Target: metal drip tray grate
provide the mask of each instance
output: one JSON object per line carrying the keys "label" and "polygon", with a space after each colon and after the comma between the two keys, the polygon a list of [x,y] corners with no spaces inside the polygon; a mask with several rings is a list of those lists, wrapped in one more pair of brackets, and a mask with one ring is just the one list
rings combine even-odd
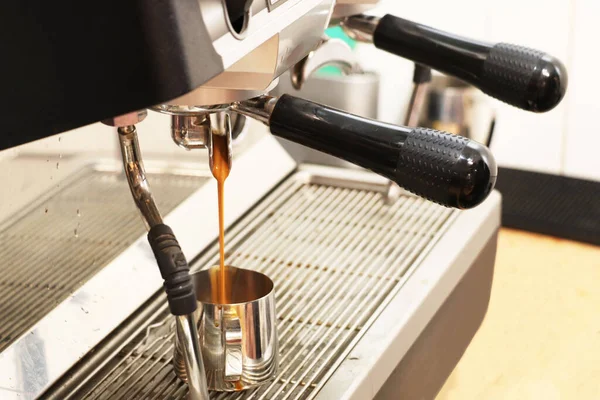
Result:
{"label": "metal drip tray grate", "polygon": [[[383,200],[382,191],[353,188],[352,182],[330,184],[308,178],[305,172],[299,172],[285,182],[227,233],[227,264],[262,271],[275,281],[281,358],[279,376],[271,383],[257,390],[235,394],[212,393],[212,399],[304,399],[313,397],[361,336],[402,283],[403,277],[417,265],[417,259],[429,250],[439,235],[449,224],[455,212],[407,194],[389,206]],[[171,367],[173,328],[172,320],[164,303],[155,318],[149,320],[147,328],[122,346],[93,377],[85,376],[86,382],[73,397],[91,399],[183,399],[188,390],[176,377]],[[212,246],[194,265],[196,269],[216,264],[218,247]]]}
{"label": "metal drip tray grate", "polygon": [[[121,173],[100,171],[90,166],[66,183],[48,198],[31,205],[3,227],[0,233],[0,319],[0,353],[8,346],[113,259],[121,253],[145,232],[144,228],[131,197],[127,183]],[[206,178],[191,176],[159,174],[151,174],[150,178],[161,210],[167,214],[198,188]]]}

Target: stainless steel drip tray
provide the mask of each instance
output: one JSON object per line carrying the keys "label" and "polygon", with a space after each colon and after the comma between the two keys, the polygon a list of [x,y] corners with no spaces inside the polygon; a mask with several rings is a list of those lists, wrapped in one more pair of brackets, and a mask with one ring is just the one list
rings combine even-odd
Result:
{"label": "stainless steel drip tray", "polygon": [[[274,190],[225,233],[228,264],[266,272],[275,282],[281,356],[280,375],[271,383],[255,391],[233,394],[211,394],[214,399],[271,399],[350,398],[363,399],[372,398],[499,226],[499,198],[497,194],[476,210],[465,212],[450,210],[405,193],[395,201],[387,201],[387,182],[371,173],[323,167],[303,166]],[[184,399],[188,389],[176,377],[172,368],[173,325],[163,294],[159,290],[152,298],[47,392],[45,397],[56,399]],[[217,264],[219,247],[212,245],[192,263],[195,270]]]}
{"label": "stainless steel drip tray", "polygon": [[[2,276],[0,283],[0,354],[56,306],[131,245],[145,232],[130,196],[125,176],[112,165],[87,165],[56,188],[22,209],[0,227],[0,272]],[[207,175],[183,171],[164,173],[156,172],[148,174],[160,208],[166,215],[207,181]]]}

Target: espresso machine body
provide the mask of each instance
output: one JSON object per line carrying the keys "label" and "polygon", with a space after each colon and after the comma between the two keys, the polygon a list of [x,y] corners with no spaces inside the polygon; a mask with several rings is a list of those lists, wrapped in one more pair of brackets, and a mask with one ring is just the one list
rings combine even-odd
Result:
{"label": "espresso machine body", "polygon": [[12,61],[2,64],[2,84],[7,95],[2,97],[3,118],[6,122],[0,141],[0,148],[7,148],[158,104],[213,105],[253,97],[266,91],[275,79],[316,47],[330,18],[334,0],[282,0],[276,1],[206,0],[162,1],[100,2],[93,5],[73,3],[60,5],[44,2],[4,5],[1,17],[3,38],[7,38],[18,32],[18,40],[5,40],[3,44],[3,59]]}
{"label": "espresso machine body", "polygon": [[[0,269],[5,277],[0,312],[0,398],[5,399],[62,399],[203,398],[201,379],[183,384],[173,370],[173,337],[186,344],[185,330],[196,305],[190,273],[215,265],[218,261],[216,188],[210,174],[214,135],[226,136],[232,169],[225,199],[228,258],[234,265],[263,272],[274,281],[280,354],[278,376],[256,391],[229,395],[233,398],[298,399],[433,398],[460,358],[484,317],[489,299],[500,218],[501,196],[493,190],[497,169],[489,149],[465,138],[423,128],[376,122],[378,75],[363,70],[349,46],[324,34],[326,27],[337,25],[356,40],[460,78],[491,95],[529,111],[544,112],[558,104],[566,89],[566,72],[559,61],[543,53],[511,45],[473,41],[389,15],[382,18],[365,15],[379,3],[374,0],[155,0],[130,2],[9,4],[1,6],[0,25],[4,35],[2,73],[0,156],[3,180],[12,189],[0,205]],[[184,351],[188,376],[198,376],[203,364],[191,348]],[[362,105],[331,92],[350,93],[357,87],[370,99]],[[344,73],[334,78],[317,73],[324,65],[335,65]],[[175,274],[186,291],[174,286]],[[171,253],[163,253],[165,236]],[[194,307],[184,300],[191,293]]]}

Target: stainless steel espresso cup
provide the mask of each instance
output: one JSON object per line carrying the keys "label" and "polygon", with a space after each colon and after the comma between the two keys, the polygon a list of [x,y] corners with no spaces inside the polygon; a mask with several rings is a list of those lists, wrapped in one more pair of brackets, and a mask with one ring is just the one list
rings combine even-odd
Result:
{"label": "stainless steel espresso cup", "polygon": [[[277,336],[274,291],[274,284],[266,275],[253,271],[232,267],[227,267],[227,304],[221,304],[217,301],[219,268],[213,267],[193,275],[198,305],[198,309],[195,316],[198,328],[198,340],[202,353],[209,389],[219,391],[238,391],[252,388],[265,383],[275,377],[278,369],[278,341]],[[180,379],[187,381],[186,369],[180,345],[176,336],[174,355],[175,371]]]}

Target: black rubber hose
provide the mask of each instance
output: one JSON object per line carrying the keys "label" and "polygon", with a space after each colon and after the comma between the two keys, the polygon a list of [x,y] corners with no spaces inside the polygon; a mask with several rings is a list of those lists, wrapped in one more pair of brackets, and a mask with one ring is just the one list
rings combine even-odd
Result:
{"label": "black rubber hose", "polygon": [[163,224],[158,224],[151,228],[148,234],[148,240],[153,251],[163,279],[165,291],[167,295],[170,310],[173,315],[188,315],[193,313],[197,308],[197,303],[194,286],[187,261],[175,236],[171,228]]}

